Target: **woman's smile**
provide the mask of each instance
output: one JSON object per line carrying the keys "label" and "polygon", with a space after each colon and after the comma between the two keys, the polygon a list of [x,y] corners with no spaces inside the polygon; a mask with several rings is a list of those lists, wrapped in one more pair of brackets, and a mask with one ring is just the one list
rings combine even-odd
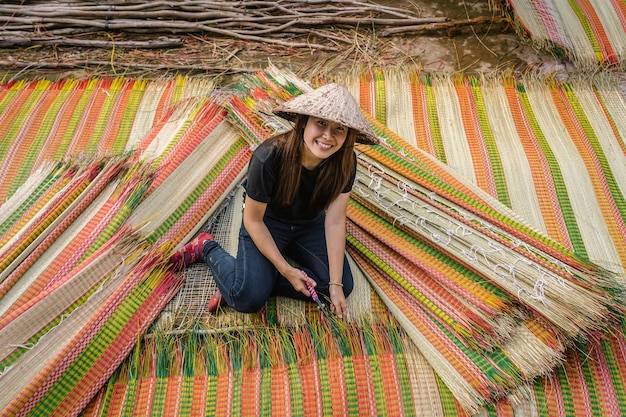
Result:
{"label": "woman's smile", "polygon": [[332,145],[324,143],[318,140],[316,143],[318,146],[324,150],[328,150],[332,148]]}

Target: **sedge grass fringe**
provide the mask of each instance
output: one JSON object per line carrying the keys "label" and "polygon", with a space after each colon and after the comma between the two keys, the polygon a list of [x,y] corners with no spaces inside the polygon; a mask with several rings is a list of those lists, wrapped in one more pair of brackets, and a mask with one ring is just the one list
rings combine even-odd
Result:
{"label": "sedge grass fringe", "polygon": [[[485,218],[477,219],[472,217],[467,207],[457,208],[438,193],[430,195],[427,189],[422,196],[411,195],[415,189],[404,179],[392,179],[388,184],[378,183],[370,187],[362,200],[357,187],[355,198],[376,208],[378,215],[391,221],[398,229],[407,230],[419,235],[419,239],[462,265],[466,266],[506,291],[528,307],[548,317],[555,325],[559,326],[568,338],[576,338],[583,330],[594,331],[601,318],[609,315],[612,309],[619,310],[619,306],[610,293],[599,291],[604,288],[617,292],[619,287],[610,280],[610,274],[601,275],[594,271],[585,271],[586,265],[577,266],[558,254],[554,258],[544,249],[535,247],[521,236],[512,236]],[[370,166],[360,172],[359,185],[365,188],[374,181],[382,180],[388,174],[378,165],[374,167]],[[578,304],[582,299],[589,311],[584,311]],[[443,210],[434,209],[437,203],[442,203]],[[367,174],[375,169],[373,177]]]}
{"label": "sedge grass fringe", "polygon": [[578,66],[583,69],[606,68],[614,67],[623,69],[626,56],[626,6],[620,1],[612,1],[606,2],[577,0],[573,1],[543,0],[534,1],[522,0],[499,1],[491,0],[491,3],[505,12],[517,28],[520,36],[530,39],[537,47],[548,50],[557,56],[570,58]]}
{"label": "sedge grass fringe", "polygon": [[82,417],[115,414],[126,415],[150,413],[168,415],[237,415],[241,414],[287,416],[330,415],[414,415],[416,404],[411,388],[417,375],[409,360],[414,354],[411,345],[404,343],[405,335],[391,323],[373,326],[368,323],[342,325],[341,332],[332,335],[324,320],[295,327],[256,326],[243,329],[232,328],[220,333],[205,332],[201,327],[176,335],[157,332],[137,344],[135,350],[116,372],[91,407],[83,412]]}

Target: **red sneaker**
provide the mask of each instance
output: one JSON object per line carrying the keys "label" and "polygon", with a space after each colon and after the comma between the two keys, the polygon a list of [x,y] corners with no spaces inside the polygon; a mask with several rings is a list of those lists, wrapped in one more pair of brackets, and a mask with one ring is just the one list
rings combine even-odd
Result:
{"label": "red sneaker", "polygon": [[209,240],[213,240],[214,238],[209,232],[202,232],[172,255],[169,262],[176,268],[183,269],[194,263],[203,261],[202,249],[205,242]]}
{"label": "red sneaker", "polygon": [[207,308],[210,313],[214,313],[223,303],[224,299],[220,291],[218,289],[210,299],[208,303]]}

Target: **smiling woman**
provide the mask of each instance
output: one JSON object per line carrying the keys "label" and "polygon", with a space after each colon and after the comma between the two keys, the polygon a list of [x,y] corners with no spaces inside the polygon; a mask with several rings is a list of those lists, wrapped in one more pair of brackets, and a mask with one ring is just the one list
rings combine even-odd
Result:
{"label": "smiling woman", "polygon": [[346,297],[352,292],[353,280],[345,253],[346,210],[356,171],[355,143],[376,144],[378,140],[354,98],[346,88],[337,84],[329,84],[299,96],[275,108],[274,113],[294,122],[293,130],[264,141],[255,151],[250,162],[247,177],[245,203],[237,256],[231,256],[205,231],[172,256],[171,263],[182,268],[201,259],[209,265],[219,290],[209,303],[208,310],[214,312],[223,301],[240,312],[255,312],[262,308],[270,296],[280,295],[309,301],[312,295],[309,288],[330,300],[331,310],[341,319],[347,314]]}

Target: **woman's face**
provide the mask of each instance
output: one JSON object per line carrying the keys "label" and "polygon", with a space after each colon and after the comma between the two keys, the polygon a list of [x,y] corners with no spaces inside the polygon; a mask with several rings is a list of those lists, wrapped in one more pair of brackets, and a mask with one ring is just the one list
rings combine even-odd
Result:
{"label": "woman's face", "polygon": [[310,116],[305,126],[303,134],[304,138],[303,165],[308,168],[314,168],[325,159],[329,157],[339,150],[343,146],[348,134],[349,128],[343,125],[327,120]]}

